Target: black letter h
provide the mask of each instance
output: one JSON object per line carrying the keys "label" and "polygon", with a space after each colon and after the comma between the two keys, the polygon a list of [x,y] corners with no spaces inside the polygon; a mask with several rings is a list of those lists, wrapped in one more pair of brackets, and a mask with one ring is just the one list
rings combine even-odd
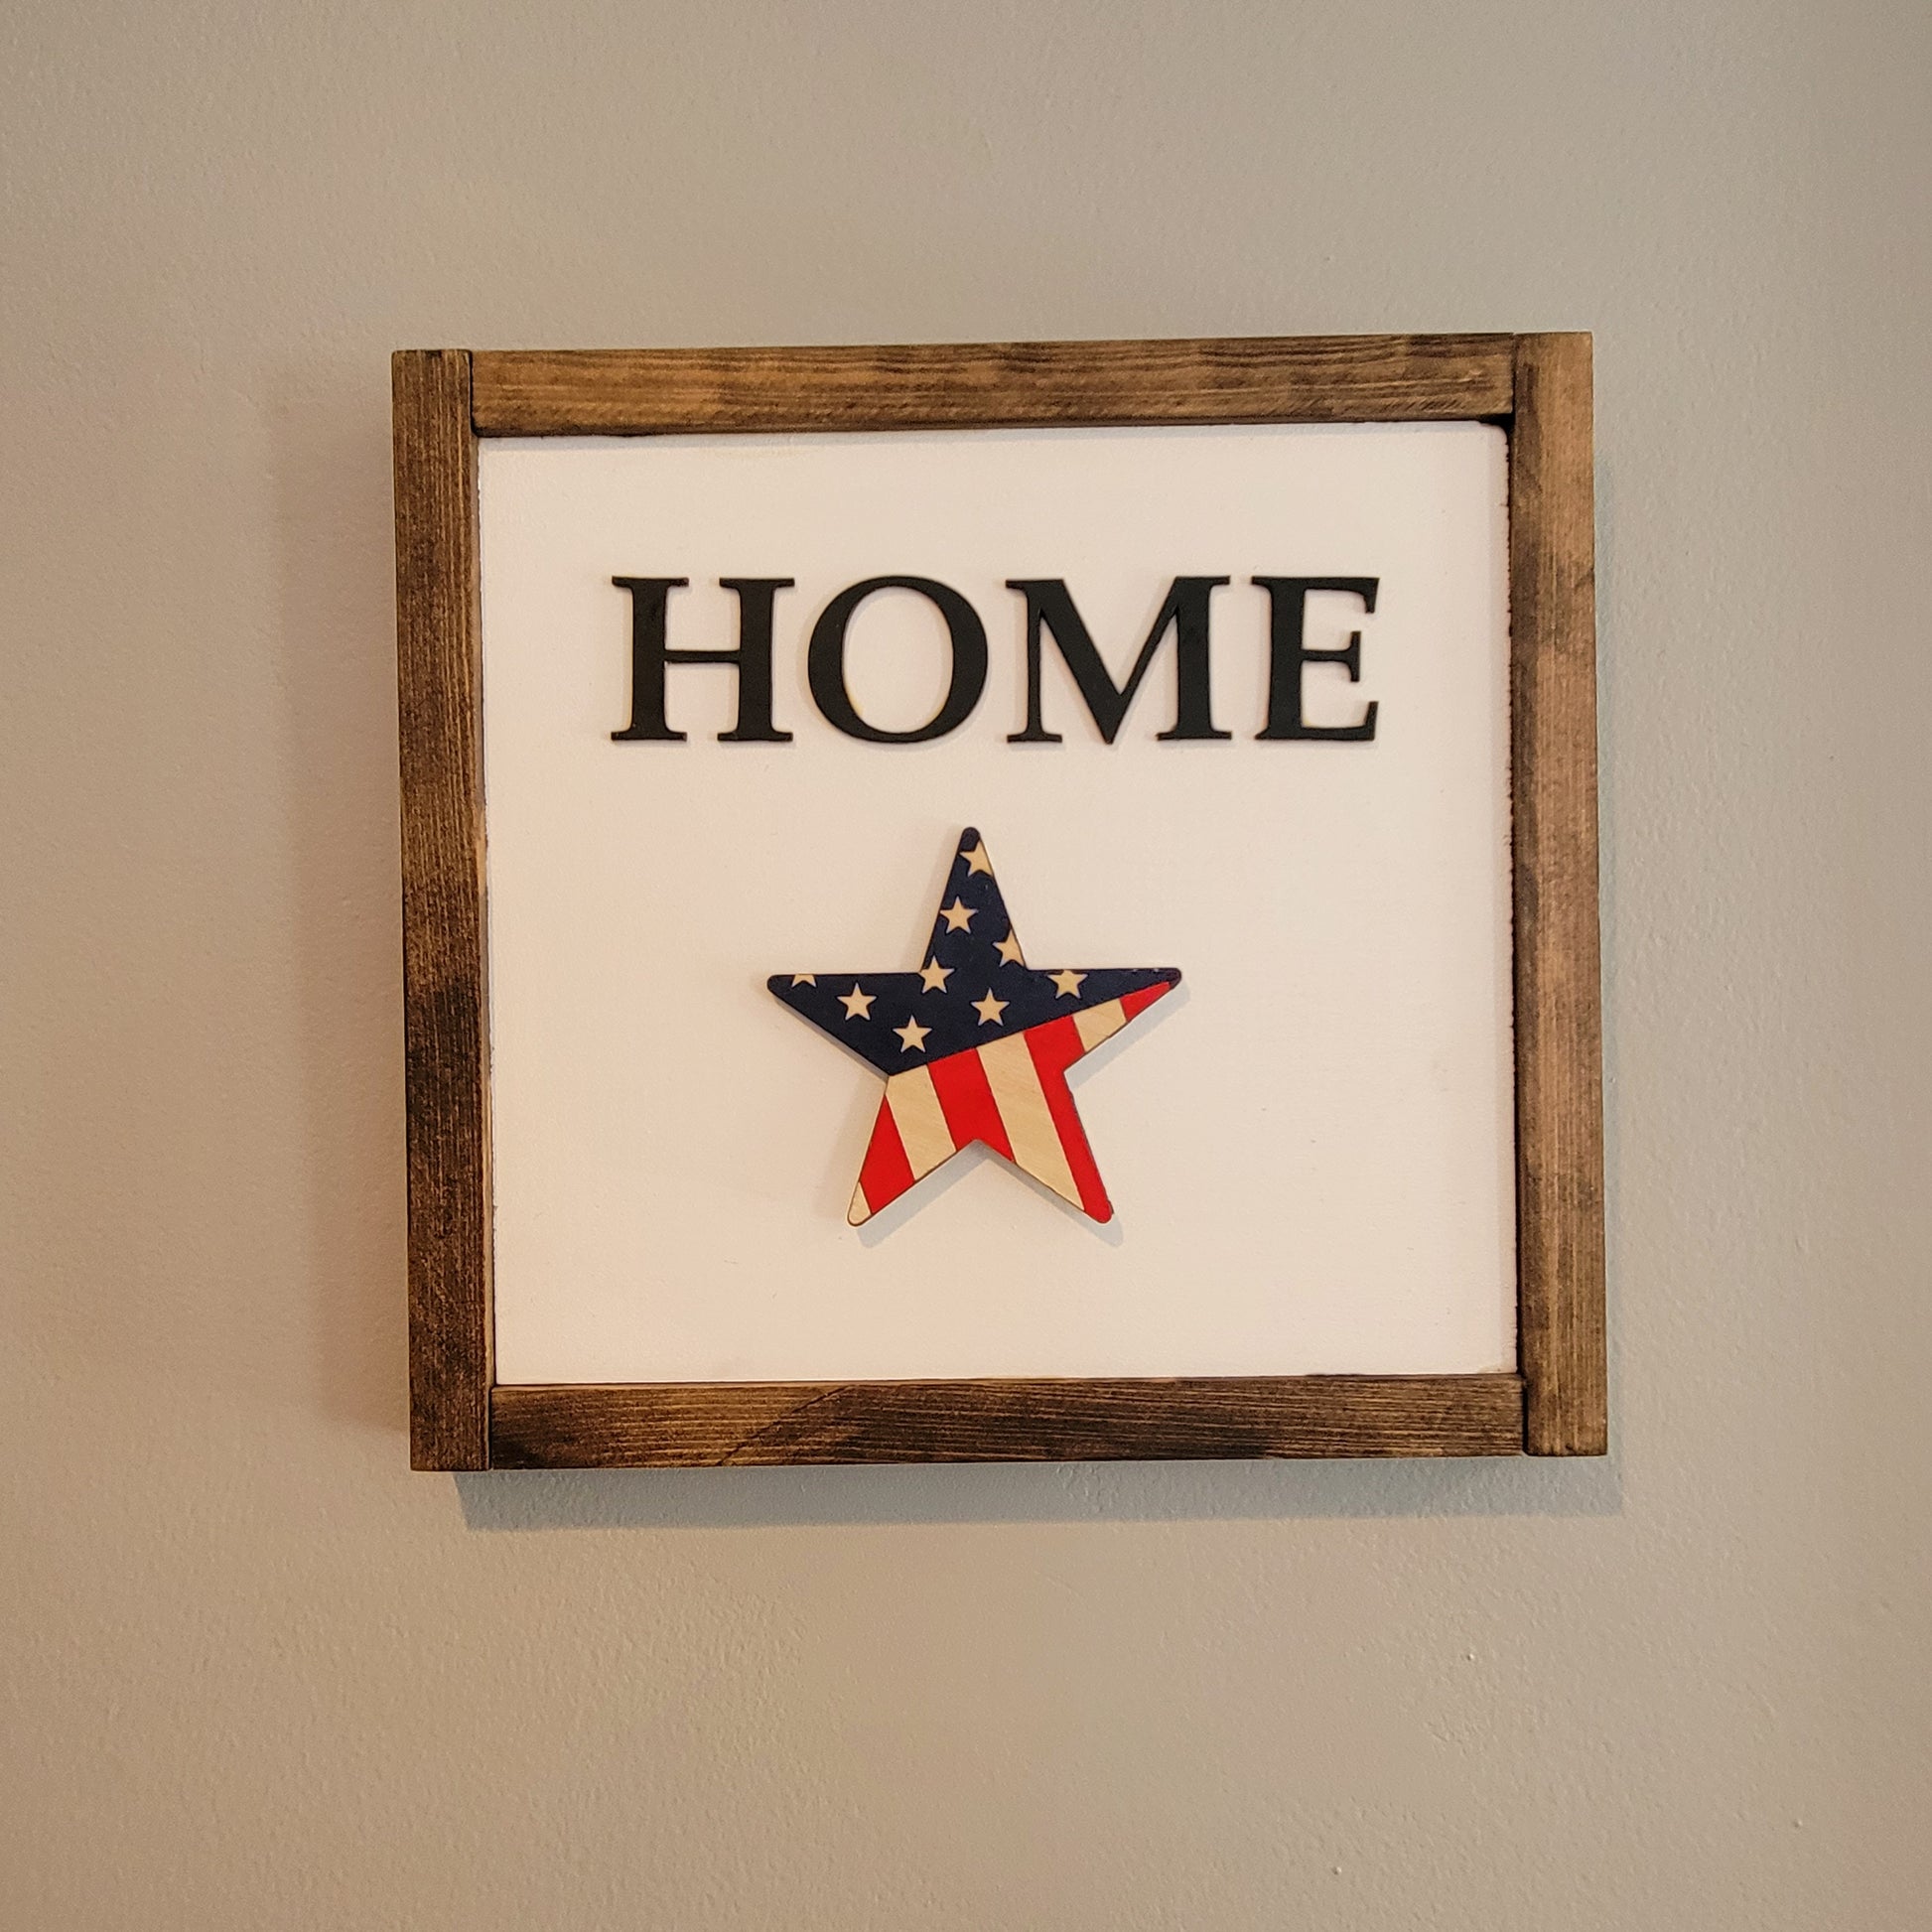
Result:
{"label": "black letter h", "polygon": [[668,592],[688,584],[688,579],[615,577],[612,582],[630,595],[632,611],[630,722],[611,737],[617,741],[684,742],[687,734],[670,729],[665,714],[666,665],[672,663],[719,663],[733,665],[738,674],[738,711],[735,729],[718,735],[721,743],[786,743],[792,734],[774,729],[772,714],[772,617],[776,591],[793,586],[790,579],[723,579],[719,584],[739,596],[739,645],[728,649],[669,649],[666,642]]}

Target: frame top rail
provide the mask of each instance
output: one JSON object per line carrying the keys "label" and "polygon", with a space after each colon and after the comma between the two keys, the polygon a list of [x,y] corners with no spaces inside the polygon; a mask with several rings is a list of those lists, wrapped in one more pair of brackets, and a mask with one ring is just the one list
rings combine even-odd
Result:
{"label": "frame top rail", "polygon": [[1515,337],[1502,334],[1361,337],[629,350],[478,350],[473,353],[473,423],[482,436],[640,434],[1232,423],[1449,420],[1506,416],[1514,408]]}

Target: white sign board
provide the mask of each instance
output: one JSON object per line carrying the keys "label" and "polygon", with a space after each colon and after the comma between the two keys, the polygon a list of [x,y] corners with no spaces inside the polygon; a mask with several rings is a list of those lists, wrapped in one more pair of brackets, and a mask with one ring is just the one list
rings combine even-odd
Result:
{"label": "white sign board", "polygon": [[[539,1384],[1484,1372],[1517,1364],[1509,842],[1507,449],[1495,426],[1436,423],[485,440],[479,454],[495,1381]],[[982,838],[1029,964],[1180,968],[1181,985],[1070,1070],[1067,1081],[1115,1212],[1100,1222],[984,1150],[952,1160],[855,1228],[848,1215],[880,1106],[881,1073],[771,995],[772,975],[916,971],[967,827]],[[882,577],[925,579],[964,598],[986,635],[985,688],[957,728],[918,743],[869,743],[830,720],[808,677],[808,639],[839,593]],[[842,634],[851,709],[881,732],[912,733],[958,688],[954,642],[931,596],[891,588],[859,600]],[[1030,584],[1060,583],[1119,688],[1179,579],[1208,579],[1206,696],[1217,738],[1168,738],[1187,676],[1171,626],[1109,744],[1050,622],[1035,638],[1037,689],[1030,706]],[[732,650],[759,596],[769,600],[772,742],[719,742],[743,722],[745,663],[679,663],[677,651]],[[680,579],[661,594],[664,719],[682,742],[633,737],[641,584]],[[1372,580],[1373,594],[1309,590],[1295,693],[1273,647],[1283,580]],[[1258,737],[1294,701],[1311,736]],[[724,583],[791,581],[752,595]]]}

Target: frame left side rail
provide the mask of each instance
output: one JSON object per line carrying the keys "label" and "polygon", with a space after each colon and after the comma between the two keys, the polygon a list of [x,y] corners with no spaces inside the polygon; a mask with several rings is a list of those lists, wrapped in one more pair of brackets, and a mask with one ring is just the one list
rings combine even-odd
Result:
{"label": "frame left side rail", "polygon": [[487,1468],[491,1361],[486,966],[484,951],[477,438],[472,423],[471,356],[466,350],[404,350],[392,362],[407,1134],[411,1464],[421,1470]]}

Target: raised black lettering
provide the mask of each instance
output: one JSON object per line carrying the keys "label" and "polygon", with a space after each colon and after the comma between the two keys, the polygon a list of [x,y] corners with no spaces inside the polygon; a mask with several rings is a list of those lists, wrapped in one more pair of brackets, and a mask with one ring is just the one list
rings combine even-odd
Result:
{"label": "raised black lettering", "polygon": [[1104,742],[1112,744],[1170,626],[1175,635],[1175,710],[1173,727],[1157,735],[1163,741],[1229,739],[1232,734],[1214,728],[1211,716],[1209,606],[1212,590],[1230,582],[1227,577],[1176,577],[1123,686],[1115,685],[1062,580],[1008,580],[1008,588],[1022,593],[1027,605],[1028,711],[1026,729],[1009,736],[1009,743],[1060,743],[1061,735],[1044,730],[1041,699],[1043,631],[1049,631]]}
{"label": "raised black lettering", "polygon": [[[814,699],[825,719],[847,736],[870,743],[906,744],[939,739],[961,726],[974,709],[984,689],[989,660],[985,629],[973,606],[956,590],[933,580],[908,575],[873,578],[847,588],[830,601],[815,623],[808,646],[808,681]],[[848,624],[861,602],[883,590],[907,590],[928,599],[944,618],[950,640],[950,675],[945,699],[931,720],[914,730],[898,732],[880,729],[861,718],[852,702],[845,674],[845,653]]]}
{"label": "raised black lettering", "polygon": [[667,647],[667,606],[669,590],[687,585],[688,579],[615,577],[613,583],[630,594],[632,614],[630,723],[611,736],[615,741],[683,742],[687,734],[669,728],[665,708],[666,665],[673,663],[731,664],[738,676],[738,707],[735,728],[717,736],[724,743],[788,743],[792,734],[775,729],[772,714],[772,617],[776,592],[793,584],[791,579],[725,579],[720,585],[738,595],[740,643],[733,649],[671,649]]}
{"label": "raised black lettering", "polygon": [[1316,727],[1306,722],[1303,707],[1303,670],[1309,662],[1341,662],[1351,682],[1359,682],[1361,633],[1352,631],[1345,647],[1310,650],[1305,643],[1306,601],[1310,592],[1335,592],[1359,597],[1366,615],[1374,613],[1378,578],[1290,578],[1256,577],[1250,581],[1268,591],[1271,604],[1271,654],[1267,725],[1257,736],[1260,740],[1365,742],[1374,739],[1378,701],[1369,701],[1358,724],[1338,727]]}

